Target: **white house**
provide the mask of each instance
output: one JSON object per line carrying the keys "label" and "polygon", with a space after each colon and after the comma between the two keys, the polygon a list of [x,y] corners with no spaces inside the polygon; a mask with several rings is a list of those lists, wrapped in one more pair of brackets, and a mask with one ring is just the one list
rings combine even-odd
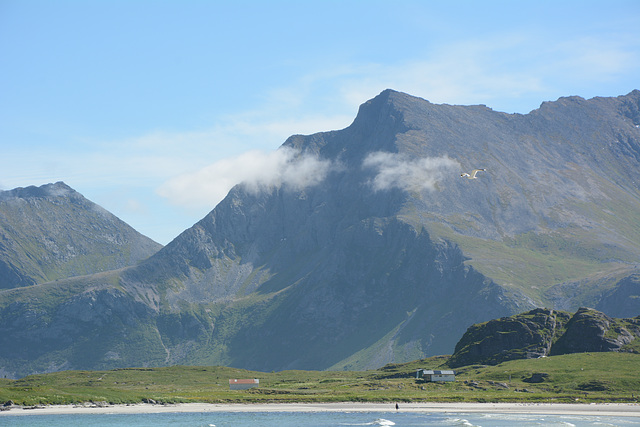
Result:
{"label": "white house", "polygon": [[436,370],[418,369],[416,373],[416,379],[422,378],[426,381],[431,382],[444,382],[455,381],[455,372],[452,370]]}

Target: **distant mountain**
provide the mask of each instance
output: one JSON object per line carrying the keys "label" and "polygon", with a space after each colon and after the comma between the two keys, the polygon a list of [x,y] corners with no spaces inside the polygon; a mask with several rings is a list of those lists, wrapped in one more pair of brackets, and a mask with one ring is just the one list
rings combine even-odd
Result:
{"label": "distant mountain", "polygon": [[457,367],[478,364],[495,365],[509,360],[534,358],[582,352],[627,351],[636,353],[640,351],[640,317],[621,319],[612,318],[594,309],[581,308],[574,314],[545,309],[537,309],[524,313],[470,326],[456,346],[455,351],[448,363],[450,367]]}
{"label": "distant mountain", "polygon": [[[279,174],[236,186],[211,213],[141,264],[113,273],[52,283],[25,292],[18,289],[0,293],[0,364],[9,377],[39,370],[84,369],[173,364],[217,364],[257,370],[306,369],[364,369],[450,352],[470,325],[544,306],[573,311],[583,306],[602,307],[610,317],[640,309],[636,278],[640,271],[640,90],[615,98],[561,98],[525,115],[500,113],[483,106],[439,105],[389,89],[361,106],[353,123],[343,130],[290,137],[279,150],[284,160]],[[459,176],[476,168],[486,169],[473,180]]]}
{"label": "distant mountain", "polygon": [[53,280],[107,271],[133,265],[158,251],[162,246],[141,234],[99,206],[91,202],[62,182],[36,187],[19,188],[8,191],[0,191],[0,289],[35,285]]}

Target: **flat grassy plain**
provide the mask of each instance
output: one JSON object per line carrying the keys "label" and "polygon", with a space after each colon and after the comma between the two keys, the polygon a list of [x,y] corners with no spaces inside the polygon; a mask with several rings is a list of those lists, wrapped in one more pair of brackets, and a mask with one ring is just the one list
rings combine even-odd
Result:
{"label": "flat grassy plain", "polygon": [[[146,402],[167,403],[187,403],[191,402],[224,403],[401,402],[550,402],[554,403],[583,402],[637,402],[640,391],[640,355],[628,353],[582,353],[537,359],[509,361],[495,366],[475,365],[457,369],[456,381],[447,383],[428,383],[414,378],[417,368],[446,369],[447,356],[439,356],[403,364],[392,364],[376,370],[360,371],[287,371],[267,373],[225,367],[179,366],[160,368],[131,368],[106,371],[66,371],[30,376],[16,380],[0,379],[0,403],[10,401],[23,406],[41,405],[96,403],[121,404]],[[259,378],[261,387],[242,391],[231,391],[227,381],[234,378]],[[526,382],[536,373],[547,374],[541,383]]]}

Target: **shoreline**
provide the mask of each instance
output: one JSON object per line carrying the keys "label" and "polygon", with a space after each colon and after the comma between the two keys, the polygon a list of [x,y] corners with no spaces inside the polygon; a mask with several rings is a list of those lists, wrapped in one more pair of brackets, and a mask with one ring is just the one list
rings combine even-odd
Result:
{"label": "shoreline", "polygon": [[[66,414],[139,414],[189,412],[194,413],[225,412],[377,412],[396,413],[395,402],[385,403],[365,403],[344,402],[340,403],[244,403],[221,404],[199,403],[164,404],[96,405],[56,405],[32,407],[13,406],[0,411],[0,416],[59,415]],[[599,404],[523,403],[437,403],[433,402],[417,403],[399,403],[399,412],[450,413],[481,413],[575,415],[640,417],[640,404],[603,403]]]}

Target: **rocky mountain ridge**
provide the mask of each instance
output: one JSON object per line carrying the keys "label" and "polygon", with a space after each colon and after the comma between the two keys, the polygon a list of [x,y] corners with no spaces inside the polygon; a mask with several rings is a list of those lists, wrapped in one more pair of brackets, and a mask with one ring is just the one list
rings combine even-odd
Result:
{"label": "rocky mountain ridge", "polygon": [[[562,98],[526,115],[500,113],[483,106],[439,105],[388,89],[361,106],[353,124],[342,130],[290,137],[281,148],[291,155],[281,176],[267,183],[239,184],[207,216],[143,262],[120,270],[0,292],[0,364],[9,377],[42,370],[85,369],[176,364],[217,364],[265,371],[287,369],[362,369],[452,352],[457,340],[470,325],[544,306],[575,310],[582,306],[606,307],[608,316],[640,309],[633,282],[640,269],[640,169],[636,153],[640,151],[640,90],[615,98]],[[480,166],[487,171],[474,180],[460,178],[460,173]],[[41,336],[52,337],[49,346],[36,345]],[[305,176],[301,182],[287,176]]]}

